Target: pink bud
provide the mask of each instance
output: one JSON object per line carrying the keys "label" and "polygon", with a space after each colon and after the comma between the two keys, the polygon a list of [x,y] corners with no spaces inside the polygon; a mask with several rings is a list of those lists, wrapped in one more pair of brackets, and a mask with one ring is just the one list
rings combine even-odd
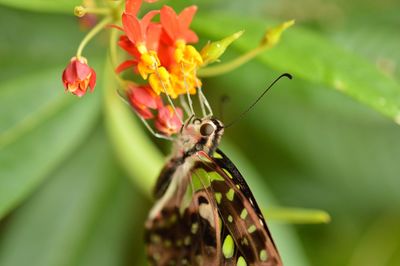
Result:
{"label": "pink bud", "polygon": [[176,114],[173,108],[169,105],[161,108],[159,110],[156,121],[155,122],[155,126],[159,131],[168,136],[177,133],[180,129],[182,125],[181,120],[183,116],[183,114],[182,110],[178,106],[176,109]]}

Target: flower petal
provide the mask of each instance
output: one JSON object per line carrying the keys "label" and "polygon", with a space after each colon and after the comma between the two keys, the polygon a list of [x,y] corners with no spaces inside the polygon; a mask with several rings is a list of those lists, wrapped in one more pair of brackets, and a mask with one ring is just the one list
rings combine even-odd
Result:
{"label": "flower petal", "polygon": [[160,14],[160,21],[162,25],[164,30],[172,40],[175,40],[177,35],[178,34],[180,29],[179,24],[177,17],[177,15],[175,12],[172,8],[168,6],[165,6],[161,9]]}
{"label": "flower petal", "polygon": [[148,26],[146,34],[146,45],[148,49],[154,51],[158,51],[160,37],[162,29],[161,25],[159,24],[153,24],[153,23]]}
{"label": "flower petal", "polygon": [[91,74],[89,83],[90,91],[91,92],[95,91],[94,90],[94,88],[96,84],[96,71],[95,73],[94,69],[91,68]]}
{"label": "flower petal", "polygon": [[183,37],[187,43],[194,43],[198,42],[198,38],[197,34],[193,31],[191,30],[187,30],[184,35]]}
{"label": "flower petal", "polygon": [[86,91],[79,89],[76,90],[72,92],[72,93],[77,96],[80,97],[81,97],[85,95]]}
{"label": "flower petal", "polygon": [[120,36],[118,43],[119,46],[131,55],[136,58],[140,58],[140,53],[135,45],[130,41],[126,35],[121,35],[123,36]]}
{"label": "flower petal", "polygon": [[182,125],[181,120],[183,116],[182,108],[176,107],[176,114],[172,107],[168,105],[163,107],[159,109],[159,111],[157,115],[157,119],[155,122],[155,126],[158,130],[164,134],[169,136],[178,132],[179,132],[180,129]]}
{"label": "flower petal", "polygon": [[178,16],[178,17],[180,24],[181,29],[188,29],[192,21],[194,16],[197,11],[197,6],[193,5],[184,9]]}
{"label": "flower petal", "polygon": [[63,74],[62,78],[65,84],[76,82],[74,81],[77,80],[76,67],[75,63],[71,62],[70,62],[65,69],[63,73]]}
{"label": "flower petal", "polygon": [[108,25],[104,28],[108,28],[106,29],[111,28],[112,29],[113,28],[121,31],[125,31],[124,30],[123,28],[119,26],[114,24],[109,24],[111,25]]}
{"label": "flower petal", "polygon": [[125,12],[130,14],[134,16],[136,16],[141,6],[142,2],[142,0],[126,0],[125,8]]}
{"label": "flower petal", "polygon": [[148,26],[150,22],[153,18],[155,16],[159,14],[161,12],[157,10],[154,10],[149,12],[145,15],[144,15],[141,21],[142,29],[146,29]]}
{"label": "flower petal", "polygon": [[122,21],[124,30],[128,38],[132,43],[136,44],[144,41],[143,33],[140,22],[136,17],[130,14],[124,13],[122,16]]}
{"label": "flower petal", "polygon": [[137,61],[131,60],[127,60],[123,62],[115,69],[115,72],[119,74],[120,73],[125,70],[137,64]]}
{"label": "flower petal", "polygon": [[161,97],[154,93],[150,87],[146,86],[138,86],[134,84],[130,84],[128,90],[127,95],[129,99],[131,105],[138,113],[142,118],[147,119],[153,118],[154,116],[150,109],[155,109],[162,108],[163,104],[162,103]]}
{"label": "flower petal", "polygon": [[82,63],[78,60],[74,61],[76,62],[72,62],[75,64],[75,69],[77,78],[80,80],[85,80],[89,75],[92,71],[92,69],[86,64]]}

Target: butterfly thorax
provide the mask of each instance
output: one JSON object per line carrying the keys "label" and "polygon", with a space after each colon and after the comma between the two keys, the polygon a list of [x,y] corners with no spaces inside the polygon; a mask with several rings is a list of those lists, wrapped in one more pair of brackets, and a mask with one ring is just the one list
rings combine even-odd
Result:
{"label": "butterfly thorax", "polygon": [[[195,163],[205,156],[212,156],[219,144],[224,131],[223,123],[216,119],[207,117],[202,119],[191,117],[185,122],[177,139],[174,144],[173,151],[169,160],[162,171],[155,186],[154,193],[157,200],[164,196],[165,201],[170,196],[176,192],[177,187],[184,187],[189,180],[187,178],[187,174],[185,174]],[[169,195],[165,195],[168,187],[170,191]]]}

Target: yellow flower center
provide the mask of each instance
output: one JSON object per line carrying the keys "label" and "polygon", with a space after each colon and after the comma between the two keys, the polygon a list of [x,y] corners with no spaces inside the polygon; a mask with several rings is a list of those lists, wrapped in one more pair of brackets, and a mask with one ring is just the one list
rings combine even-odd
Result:
{"label": "yellow flower center", "polygon": [[159,67],[155,72],[150,75],[149,79],[149,83],[152,89],[159,95],[160,93],[164,93],[168,94],[171,98],[177,98],[178,95],[175,92],[171,83],[170,74],[164,67]]}
{"label": "yellow flower center", "polygon": [[168,71],[165,67],[161,66],[160,61],[155,51],[146,51],[142,53],[138,65],[138,70],[143,79],[147,79],[149,75],[149,83],[154,92],[158,94],[165,93],[174,99],[178,97],[178,95],[185,94],[188,92],[195,95],[197,87],[201,86],[201,81],[196,77],[197,69],[204,63],[200,54],[193,46],[187,44],[183,41],[176,41],[176,48],[174,54],[174,63],[170,66]]}
{"label": "yellow flower center", "polygon": [[86,91],[88,87],[92,73],[88,73],[90,74],[84,79],[82,80],[77,80],[73,83],[71,83],[67,85],[68,89],[68,91],[73,92],[79,89],[83,91]]}
{"label": "yellow flower center", "polygon": [[154,73],[160,65],[160,61],[155,51],[151,51],[141,54],[140,60],[137,67],[139,72],[143,79],[147,79],[148,75]]}

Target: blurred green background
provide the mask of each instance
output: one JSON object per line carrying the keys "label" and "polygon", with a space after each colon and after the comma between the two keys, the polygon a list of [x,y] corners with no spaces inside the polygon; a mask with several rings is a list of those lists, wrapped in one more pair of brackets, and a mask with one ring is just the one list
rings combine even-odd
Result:
{"label": "blurred green background", "polygon": [[[327,210],[333,218],[330,224],[293,225],[280,220],[270,220],[269,224],[286,265],[362,266],[369,265],[400,265],[400,126],[400,87],[399,83],[400,41],[400,2],[395,0],[369,1],[319,0],[279,1],[175,0],[160,2],[176,6],[179,10],[188,4],[197,4],[200,8],[193,25],[202,40],[216,40],[241,29],[247,30],[245,35],[230,48],[222,60],[227,61],[256,46],[266,27],[294,18],[297,24],[288,30],[277,47],[229,74],[203,80],[205,91],[217,111],[221,95],[229,95],[231,101],[225,105],[225,120],[230,121],[249,105],[276,76],[283,72],[290,72],[296,78],[292,81],[283,80],[239,123],[227,130],[221,146],[245,176],[268,217],[268,208],[282,206]],[[61,74],[84,34],[71,12],[77,0],[0,0],[0,190],[0,266],[123,265],[145,265],[142,241],[143,224],[151,204],[149,191],[169,149],[169,145],[161,141],[155,141],[114,93],[115,86],[107,61],[107,34],[99,35],[84,53],[98,73],[98,84],[94,93],[78,99],[63,92]]]}

